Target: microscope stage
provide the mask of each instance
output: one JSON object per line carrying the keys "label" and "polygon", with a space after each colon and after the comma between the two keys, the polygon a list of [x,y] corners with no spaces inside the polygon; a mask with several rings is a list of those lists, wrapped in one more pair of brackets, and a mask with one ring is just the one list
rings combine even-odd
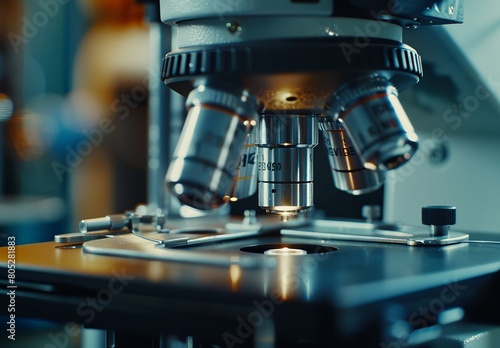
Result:
{"label": "microscope stage", "polygon": [[[230,286],[238,285],[239,291],[269,295],[268,292],[277,290],[287,299],[308,300],[312,299],[332,301],[343,308],[403,295],[426,289],[439,287],[488,274],[500,270],[499,245],[458,243],[450,245],[414,246],[399,242],[367,242],[362,239],[347,241],[328,237],[326,233],[310,232],[311,226],[294,229],[282,229],[280,233],[258,232],[246,237],[221,240],[214,239],[210,242],[171,247],[130,234],[86,242],[83,246],[85,252],[94,254],[163,261],[176,264],[183,263],[188,267],[214,267],[221,270],[230,269],[229,284],[218,284],[218,290],[230,290]],[[401,238],[407,238],[406,233],[399,232]],[[154,233],[154,239],[165,234]],[[200,277],[199,281],[203,282],[204,276],[195,272]],[[201,235],[206,239],[208,233]]]}

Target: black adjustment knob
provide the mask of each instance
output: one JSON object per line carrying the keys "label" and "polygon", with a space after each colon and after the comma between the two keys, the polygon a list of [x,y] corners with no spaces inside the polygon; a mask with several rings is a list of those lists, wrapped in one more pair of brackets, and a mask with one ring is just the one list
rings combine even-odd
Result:
{"label": "black adjustment knob", "polygon": [[433,225],[437,226],[454,225],[456,222],[456,207],[452,206],[428,206],[422,208],[422,223],[426,225]]}
{"label": "black adjustment knob", "polygon": [[431,226],[431,233],[433,236],[440,237],[447,236],[449,231],[450,225],[454,225],[456,222],[456,207],[452,206],[427,206],[422,208],[422,222],[423,224]]}

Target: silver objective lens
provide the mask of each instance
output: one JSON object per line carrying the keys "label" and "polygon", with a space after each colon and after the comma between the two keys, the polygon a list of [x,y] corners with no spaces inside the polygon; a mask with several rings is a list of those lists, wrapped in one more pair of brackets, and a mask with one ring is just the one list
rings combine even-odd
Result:
{"label": "silver objective lens", "polygon": [[253,97],[244,91],[237,94],[214,88],[209,86],[201,85],[191,92],[187,99],[188,115],[166,176],[166,185],[179,199],[183,203],[197,209],[206,210],[217,208],[229,201],[233,185],[233,179],[238,169],[240,152],[248,134],[256,123],[257,113],[257,102]]}
{"label": "silver objective lens", "polygon": [[385,179],[385,171],[377,169],[371,170],[364,167],[364,164],[340,123],[329,117],[320,117],[319,124],[319,129],[322,131],[326,148],[327,148],[329,161],[332,171],[334,182],[336,188],[354,195],[359,195],[371,192],[379,188],[383,183]]}
{"label": "silver objective lens", "polygon": [[278,214],[284,217],[300,214],[313,205],[313,149],[317,144],[317,118],[313,116],[297,115],[261,115],[259,125],[258,153],[259,193],[259,205],[268,212]]}
{"label": "silver objective lens", "polygon": [[240,155],[239,168],[234,178],[234,182],[232,191],[230,201],[235,201],[252,196],[257,190],[257,164],[256,166],[257,148],[256,144],[258,127],[254,127],[252,131],[246,136],[246,140],[242,148]]}
{"label": "silver objective lens", "polygon": [[370,77],[340,87],[327,103],[326,107],[330,116],[340,121],[357,151],[362,158],[366,168],[374,170],[378,168],[384,170],[394,169],[407,162],[415,152],[418,146],[418,138],[398,98],[397,90],[386,79],[379,77]]}

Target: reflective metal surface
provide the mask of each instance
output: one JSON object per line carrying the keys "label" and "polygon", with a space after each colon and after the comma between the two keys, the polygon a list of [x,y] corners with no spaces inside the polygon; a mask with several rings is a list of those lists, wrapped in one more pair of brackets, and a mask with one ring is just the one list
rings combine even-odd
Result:
{"label": "reflective metal surface", "polygon": [[88,233],[71,233],[55,235],[54,237],[54,241],[60,243],[83,243],[87,241],[105,238],[112,237],[123,234],[129,234],[131,230],[125,229],[119,230],[111,231],[107,230],[87,232]]}
{"label": "reflective metal surface", "polygon": [[[189,274],[170,274],[176,281],[193,282],[193,284],[211,284],[222,292],[227,286],[230,292],[236,286],[239,291],[254,295],[271,296],[278,290],[279,297],[287,300],[326,301],[341,309],[442,285],[449,281],[459,282],[463,279],[499,270],[498,245],[471,245],[464,243],[449,245],[422,247],[392,243],[367,243],[361,240],[341,240],[324,237],[318,238],[309,232],[315,229],[297,229],[303,233],[299,236],[284,235],[285,230],[279,235],[272,234],[263,236],[170,248],[130,235],[84,243],[84,251],[90,253],[146,259],[175,261],[189,264],[194,263],[203,268],[213,265],[221,266],[207,278],[203,273]],[[309,250],[307,254],[290,256],[268,255],[254,251],[286,248]],[[392,230],[393,225],[384,226],[380,225],[379,236],[387,235],[385,242],[392,238],[402,240],[412,233]],[[217,271],[230,270],[238,266],[238,279],[226,280],[216,279]],[[344,226],[346,232],[356,229],[363,234],[360,222],[350,224],[344,221],[336,227]],[[334,229],[335,225],[319,223],[324,228]],[[373,229],[364,227],[366,234]],[[324,252],[314,253],[315,248]],[[191,271],[196,272],[196,267],[192,267]]]}
{"label": "reflective metal surface", "polygon": [[335,120],[339,120],[342,124],[357,151],[362,157],[365,167],[371,169],[394,169],[407,162],[416,151],[418,138],[398,98],[397,89],[385,78],[375,75],[375,76],[351,82],[338,89],[327,104],[328,110]]}
{"label": "reflective metal surface", "polygon": [[315,220],[309,226],[296,229],[286,229],[281,230],[281,235],[307,238],[333,240],[361,241],[366,242],[398,244],[404,244],[414,246],[427,246],[446,245],[467,242],[469,238],[469,234],[453,231],[445,236],[433,236],[426,227],[409,226],[401,224],[371,223],[358,222],[354,221],[330,220]]}
{"label": "reflective metal surface", "polygon": [[168,188],[183,203],[200,210],[207,210],[217,208],[229,201],[233,184],[233,179],[239,166],[238,159],[242,147],[246,139],[246,135],[250,132],[255,124],[256,112],[256,102],[251,96],[244,92],[234,94],[223,90],[201,85],[190,93],[187,104],[190,108],[186,121],[165,180]]}
{"label": "reflective metal surface", "polygon": [[246,135],[246,140],[243,146],[240,154],[238,170],[233,180],[234,180],[230,201],[235,201],[252,196],[256,192],[258,179],[257,172],[257,148],[256,144],[257,140],[257,127],[254,127],[250,133]]}
{"label": "reflective metal surface", "polygon": [[306,209],[312,206],[313,202],[313,183],[281,183],[277,182],[269,183],[261,182],[259,185],[259,205],[264,208],[270,213],[274,213],[283,216],[293,216],[299,214],[304,213]]}
{"label": "reflective metal surface", "polygon": [[378,169],[373,170],[365,168],[363,160],[359,155],[339,122],[329,117],[321,117],[319,123],[319,129],[322,131],[330,165],[332,172],[335,187],[340,190],[356,195],[368,193],[378,189],[384,182],[386,176],[385,171]]}
{"label": "reflective metal surface", "polygon": [[260,116],[258,145],[259,197],[259,205],[268,212],[284,216],[300,214],[313,205],[313,149],[317,144],[317,117],[308,115],[276,115],[268,114]]}

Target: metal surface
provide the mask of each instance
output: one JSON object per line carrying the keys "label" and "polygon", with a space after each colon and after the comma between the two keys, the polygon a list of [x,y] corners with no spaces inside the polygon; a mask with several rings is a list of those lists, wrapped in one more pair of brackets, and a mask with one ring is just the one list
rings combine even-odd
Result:
{"label": "metal surface", "polygon": [[177,196],[182,203],[200,210],[210,210],[221,206],[229,201],[233,185],[233,179],[239,167],[238,157],[246,139],[246,135],[252,131],[256,116],[256,106],[254,98],[243,91],[232,93],[216,88],[202,85],[192,91],[187,101],[189,112],[165,179],[167,186],[173,194]]}
{"label": "metal surface", "polygon": [[252,196],[256,192],[258,179],[257,172],[257,149],[256,145],[257,137],[257,127],[254,127],[252,131],[246,136],[246,140],[240,153],[239,163],[239,167],[234,178],[233,188],[230,196],[230,201],[235,201]]}
{"label": "metal surface", "polygon": [[233,255],[209,253],[187,253],[179,249],[166,249],[159,246],[154,242],[132,235],[126,235],[114,241],[111,239],[103,239],[96,241],[88,242],[83,245],[83,250],[88,253],[95,254],[117,256],[132,258],[156,260],[195,263],[201,263],[207,265],[211,265],[224,267],[233,264],[237,264],[241,267],[265,267],[266,265],[273,266],[273,263],[266,260],[258,260],[254,258],[237,255]]}
{"label": "metal surface", "polygon": [[223,217],[218,217],[214,219],[201,219],[190,223],[185,220],[179,220],[167,225],[171,233],[162,233],[147,231],[135,231],[131,234],[121,236],[114,242],[107,242],[109,238],[83,243],[83,251],[91,253],[117,255],[129,257],[212,264],[222,266],[237,264],[243,267],[269,266],[274,264],[273,261],[256,260],[245,255],[220,253],[186,252],[185,248],[198,245],[219,245],[223,242],[231,242],[252,237],[259,237],[274,233],[278,229],[286,225],[298,227],[308,223],[306,219],[294,219],[285,223],[272,216],[265,216],[255,221],[251,218],[239,224],[239,228],[235,228],[236,221]]}
{"label": "metal surface", "polygon": [[387,170],[394,169],[407,162],[415,152],[418,146],[418,138],[398,98],[397,89],[388,81],[382,77],[374,75],[351,82],[339,88],[328,102],[327,107],[329,114],[336,120],[340,121],[361,158],[366,168],[374,170],[378,169]]}
{"label": "metal surface", "polygon": [[[273,235],[227,241],[220,243],[208,243],[177,248],[163,248],[154,243],[130,235],[84,243],[84,252],[109,255],[158,260],[165,260],[204,265],[231,266],[238,266],[243,269],[259,267],[258,272],[247,278],[243,276],[238,282],[240,291],[266,294],[270,291],[277,290],[283,291],[287,299],[301,299],[305,301],[325,301],[334,303],[341,308],[347,308],[442,285],[446,279],[458,282],[464,279],[500,269],[500,261],[498,257],[499,245],[470,245],[463,243],[422,248],[390,243],[367,243],[361,240],[355,241],[325,239],[307,238],[303,233],[300,237],[296,236]],[[296,255],[292,257],[274,256],[244,252],[241,248],[270,245],[274,248],[279,245],[283,247],[303,244],[337,248],[337,251],[320,255],[316,254]],[[208,279],[201,277],[196,280],[197,285]],[[298,277],[300,282],[292,283],[291,277]],[[283,277],[289,280],[283,283]]]}
{"label": "metal surface", "polygon": [[397,224],[375,223],[367,223],[351,221],[327,220],[316,220],[309,226],[303,228],[293,229],[285,229],[281,230],[281,234],[285,236],[290,236],[316,239],[357,241],[379,243],[402,244],[413,246],[431,246],[446,245],[467,242],[469,238],[469,234],[453,231],[445,236],[435,236],[430,234],[427,228]]}
{"label": "metal surface", "polygon": [[132,214],[117,214],[113,215],[108,215],[104,217],[95,218],[82,220],[79,224],[79,232],[84,233],[102,230],[120,230],[124,228],[131,227],[131,220]]}
{"label": "metal surface", "polygon": [[[187,48],[202,45],[212,45],[238,43],[258,40],[311,38],[344,37],[354,37],[362,35],[367,38],[374,37],[388,40],[401,41],[402,37],[402,28],[398,25],[387,23],[382,26],[377,22],[373,20],[350,18],[303,17],[282,17],[270,18],[266,16],[266,18],[258,17],[234,17],[230,20],[212,19],[188,20],[177,25],[177,32],[179,39],[178,44],[180,48]],[[238,27],[237,32],[232,32],[227,25],[232,23],[237,23]]]}
{"label": "metal surface", "polygon": [[334,182],[336,188],[354,195],[359,195],[371,192],[381,187],[385,180],[386,175],[385,171],[378,169],[373,170],[365,168],[364,164],[340,123],[328,117],[320,117],[319,127],[322,131]]}
{"label": "metal surface", "polygon": [[123,234],[127,234],[131,233],[129,229],[119,230],[111,231],[107,230],[87,232],[88,233],[75,233],[59,234],[54,236],[54,241],[60,243],[82,243],[87,241],[105,238]]}
{"label": "metal surface", "polygon": [[[368,214],[369,222],[328,220],[314,220],[310,222],[303,219],[294,220],[286,225],[268,221],[263,225],[255,216],[255,212],[245,211],[245,217],[241,223],[218,221],[210,227],[186,227],[179,228],[174,225],[164,226],[164,217],[144,216],[134,215],[131,232],[136,236],[156,243],[165,247],[183,247],[192,245],[228,241],[256,236],[260,236],[273,231],[280,227],[286,227],[281,231],[281,235],[308,238],[372,242],[381,243],[404,244],[415,246],[428,246],[445,245],[468,242],[469,235],[461,232],[449,231],[449,226],[434,226],[430,232],[424,228],[399,224],[375,223],[371,221],[375,213]],[[112,232],[106,231],[57,235],[54,241],[64,243],[81,243],[91,240],[105,238],[127,233],[128,229]],[[288,193],[287,200],[288,205],[279,208],[288,209],[295,207],[297,194]],[[292,210],[279,210],[281,217],[287,217],[298,214]],[[188,223],[188,220],[180,220],[184,226]],[[487,241],[470,241],[476,243],[487,243]],[[441,234],[443,227],[447,227],[446,232]],[[293,229],[289,228],[298,224],[299,228]],[[439,232],[435,233],[436,227],[440,227]],[[305,223],[308,227],[299,227]]]}
{"label": "metal surface", "polygon": [[190,0],[161,0],[162,20],[169,23],[196,18],[217,18],[232,17],[240,15],[267,15],[274,14],[280,16],[288,14],[291,15],[330,15],[333,11],[333,2],[330,0],[318,0],[311,4],[305,3],[294,4],[287,0],[276,0],[272,2],[264,0],[256,0],[251,2],[243,1],[221,2],[215,3],[210,0],[206,0],[194,2]]}
{"label": "metal surface", "polygon": [[317,120],[316,116],[298,115],[272,115],[268,114],[261,116],[259,124],[258,155],[259,187],[259,205],[268,212],[283,215],[292,215],[301,213],[313,205],[313,149],[317,143]]}
{"label": "metal surface", "polygon": [[[277,326],[269,332],[277,347],[292,347],[294,343],[306,341],[315,347],[329,347],[333,341],[347,347],[388,345],[393,342],[407,346],[415,339],[430,339],[424,334],[430,330],[440,333],[443,326],[461,319],[463,315],[449,319],[454,309],[466,314],[478,304],[490,304],[489,308],[495,308],[500,267],[499,244],[479,245],[463,243],[422,248],[398,244],[378,243],[285,236],[272,233],[246,238],[167,248],[154,242],[130,234],[84,243],[84,250],[54,248],[56,243],[16,246],[16,281],[23,290],[17,292],[16,316],[24,315],[84,323],[88,316],[75,314],[75,309],[89,309],[94,298],[106,309],[94,312],[92,326],[98,328],[190,335],[205,342],[224,343],[224,333],[235,333],[243,319],[265,316]],[[341,225],[347,227],[376,226],[381,230],[397,232],[401,225],[376,224],[342,221]],[[288,248],[308,251],[306,255],[265,255],[265,250]],[[197,221],[200,231],[227,224],[223,219],[211,220]],[[266,215],[262,225],[277,228],[276,217]],[[7,269],[7,252],[2,252],[0,267]],[[253,344],[253,339],[246,336],[241,339],[247,346]],[[418,319],[425,321],[425,327],[414,322]],[[325,250],[318,253],[310,252],[316,249]],[[481,296],[485,290],[490,296]]]}
{"label": "metal surface", "polygon": [[[178,247],[182,247],[194,245],[220,242],[265,235],[276,231],[277,228],[285,225],[279,221],[264,218],[259,220],[258,218],[252,219],[251,214],[249,212],[240,224],[230,220],[226,222],[220,221],[206,227],[201,226],[195,227],[186,227],[166,229],[170,233],[162,233],[149,229],[143,231],[135,229],[131,232],[136,236],[156,243],[160,246],[167,248]],[[306,219],[297,219],[288,222],[287,225],[292,226],[301,226],[308,223]],[[185,223],[189,226],[189,221]]]}
{"label": "metal surface", "polygon": [[[368,223],[356,221],[316,220],[311,222],[303,219],[299,219],[286,223],[282,223],[271,220],[262,220],[258,223],[245,224],[239,229],[231,229],[221,220],[207,227],[182,228],[177,231],[173,227],[170,233],[160,233],[148,231],[134,231],[132,235],[120,236],[97,241],[87,242],[83,245],[85,251],[90,253],[118,255],[123,256],[188,262],[216,264],[220,265],[229,264],[239,264],[241,255],[230,247],[236,243],[240,245],[250,245],[257,243],[263,243],[272,237],[276,238],[276,231],[281,230],[279,235],[322,245],[328,245],[334,241],[372,242],[364,245],[370,248],[378,248],[377,243],[396,244],[402,244],[410,246],[441,246],[467,242],[470,235],[453,231],[447,237],[438,237],[430,236],[427,230],[423,228],[396,224]],[[254,262],[243,257],[242,266],[253,266]],[[201,249],[189,249],[195,246],[204,247]],[[163,253],[157,249],[166,249]],[[203,252],[210,249],[209,253]],[[143,241],[150,243],[145,245]],[[284,248],[289,244],[283,244]]]}
{"label": "metal surface", "polygon": [[171,24],[191,19],[218,18],[222,19],[240,16],[272,16],[276,18],[283,16],[315,16],[319,18],[327,16],[348,17],[355,13],[366,18],[372,18],[396,22],[401,25],[410,28],[416,28],[421,25],[436,25],[463,22],[464,0],[449,0],[427,1],[400,0],[396,3],[389,1],[381,1],[357,0],[349,1],[327,0],[275,0],[271,2],[265,0],[222,2],[213,2],[208,0],[193,2],[189,0],[161,0],[162,20]]}
{"label": "metal surface", "polygon": [[306,209],[313,205],[313,183],[284,183],[275,182],[271,183],[259,183],[259,205],[269,213],[277,214],[283,217],[297,215],[305,213]]}
{"label": "metal surface", "polygon": [[[437,323],[432,319],[454,308],[462,308],[465,314],[477,304],[491,300],[491,308],[495,308],[496,284],[500,264],[497,245],[472,245],[462,244],[428,248],[419,248],[400,245],[340,241],[320,241],[312,239],[270,236],[172,249],[156,248],[154,243],[129,235],[106,240],[87,242],[88,245],[102,244],[101,255],[70,249],[54,249],[54,243],[17,247],[16,281],[23,282],[22,291],[17,292],[16,317],[24,315],[84,323],[89,315],[76,315],[75,308],[90,309],[88,299],[109,300],[104,294],[113,289],[112,298],[103,311],[94,311],[92,326],[98,328],[125,330],[129,332],[148,332],[190,335],[203,341],[223,344],[224,333],[237,334],[237,326],[251,315],[266,314],[277,326],[268,333],[276,342],[276,347],[290,347],[299,340],[306,340],[314,347],[330,347],[333,340],[347,347],[373,347],[394,342],[411,346],[404,338],[417,335],[422,325],[412,325],[412,319],[423,319],[426,328],[441,329],[442,322]],[[288,256],[271,256],[240,251],[246,246],[276,244],[293,246],[304,243],[337,248],[336,252]],[[491,297],[483,298],[481,290],[493,285]],[[2,269],[6,270],[7,253],[0,253]],[[430,317],[415,317],[414,313],[432,313]],[[241,339],[248,346],[254,342],[246,336]],[[385,336],[386,329],[390,329],[396,336]],[[409,336],[396,335],[407,332]]]}

